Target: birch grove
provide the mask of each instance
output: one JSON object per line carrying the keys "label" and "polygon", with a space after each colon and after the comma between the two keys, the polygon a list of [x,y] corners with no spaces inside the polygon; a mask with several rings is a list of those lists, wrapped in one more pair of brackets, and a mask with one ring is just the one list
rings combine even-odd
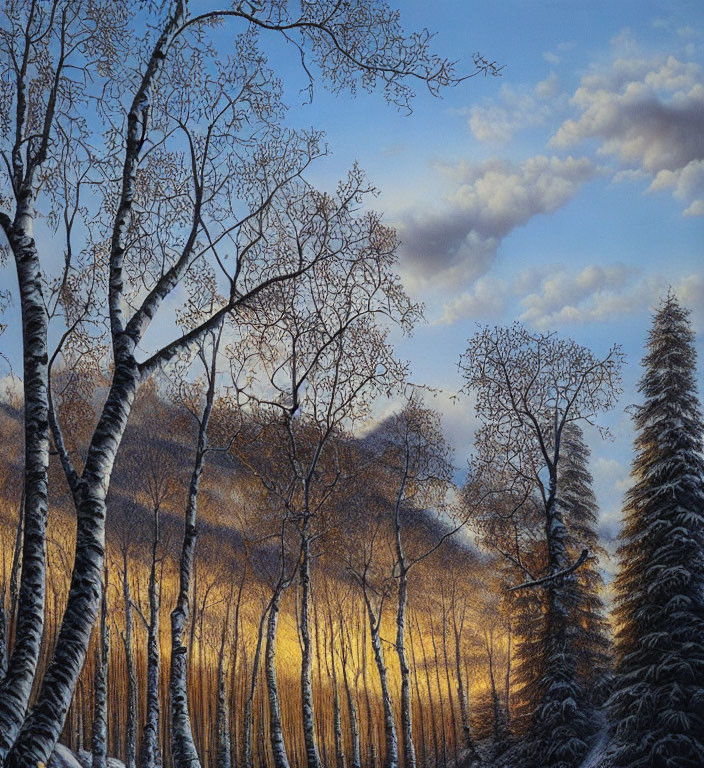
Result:
{"label": "birch grove", "polygon": [[[704,668],[700,648],[704,567],[701,413],[696,387],[695,331],[671,289],[655,314],[635,413],[635,462],[618,543],[606,541],[593,470],[621,397],[624,356],[618,343],[598,352],[573,339],[523,324],[477,328],[459,358],[460,390],[424,383],[405,356],[411,335],[427,320],[409,269],[415,251],[436,248],[402,220],[399,234],[377,208],[379,189],[353,159],[332,184],[325,127],[303,117],[321,87],[333,95],[367,92],[410,114],[417,87],[436,97],[478,75],[498,76],[503,68],[476,52],[465,70],[434,52],[431,32],[403,30],[400,13],[381,0],[236,0],[220,6],[205,0],[1,0],[0,13],[0,371],[7,371],[0,398],[0,768],[449,768],[695,768],[701,763]],[[434,221],[429,222],[463,259],[469,237]],[[613,611],[607,565],[619,542]],[[434,332],[471,296],[450,301]],[[430,252],[423,290],[436,290]],[[469,184],[456,198],[474,198]]]}

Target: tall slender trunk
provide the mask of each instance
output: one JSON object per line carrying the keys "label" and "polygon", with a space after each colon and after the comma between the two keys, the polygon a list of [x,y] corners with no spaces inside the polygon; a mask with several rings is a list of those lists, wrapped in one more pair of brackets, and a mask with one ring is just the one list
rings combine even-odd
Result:
{"label": "tall slender trunk", "polygon": [[[322,762],[324,766],[328,766],[327,753],[327,740],[325,737],[325,729],[324,712],[320,709],[317,710],[318,732],[322,734]],[[321,699],[324,688],[322,670],[322,653],[316,653],[318,689]],[[317,605],[313,602],[314,629],[315,635],[315,645],[317,649],[321,648],[319,622]]]}
{"label": "tall slender trunk", "polygon": [[[230,687],[231,691],[230,702],[231,711],[238,711],[239,707],[237,689],[240,635],[240,612],[242,596],[248,573],[248,557],[247,555],[241,572],[236,601],[233,628],[232,656],[231,669],[231,682]],[[233,738],[231,742],[231,765],[238,768],[239,764],[239,719],[234,718],[233,727]],[[245,667],[245,679],[247,673]]]}
{"label": "tall slender trunk", "polygon": [[159,768],[161,761],[159,740],[160,730],[160,700],[159,696],[160,664],[159,624],[160,602],[159,588],[156,570],[159,541],[159,508],[155,505],[151,565],[148,590],[150,610],[147,643],[147,679],[145,717],[140,764],[140,768]]}
{"label": "tall slender trunk", "polygon": [[487,635],[485,632],[485,641],[487,650],[491,700],[492,701],[494,742],[499,743],[503,736],[503,720],[494,671],[494,634],[492,628]]}
{"label": "tall slender trunk", "polygon": [[405,634],[408,587],[408,570],[406,565],[400,538],[400,527],[397,527],[397,554],[400,571],[399,576],[397,615],[396,620],[396,650],[398,658],[401,677],[401,714],[405,768],[416,768],[416,760],[415,747],[413,739],[413,726],[410,672],[405,645]]}
{"label": "tall slender trunk", "polygon": [[171,614],[171,649],[169,686],[171,718],[171,756],[175,768],[200,768],[200,761],[194,740],[188,702],[187,661],[188,648],[184,644],[184,632],[189,616],[192,573],[197,539],[198,492],[207,450],[207,432],[215,395],[216,364],[219,342],[219,334],[213,341],[211,365],[207,367],[208,382],[204,409],[200,418],[194,463],[190,481],[184,521],[184,532],[179,567],[179,590],[176,605]]}
{"label": "tall slender trunk", "polygon": [[434,751],[434,763],[437,767],[439,760],[439,750],[437,728],[436,713],[432,694],[430,678],[429,663],[427,658],[423,636],[418,617],[416,616],[417,629],[423,655],[423,663],[425,670],[425,674],[431,717],[431,721],[433,737]]}
{"label": "tall slender trunk", "polygon": [[[140,374],[133,356],[133,343],[126,340],[117,354],[111,387],[87,452],[87,457],[76,495],[76,549],[69,593],[52,658],[45,673],[32,711],[25,719],[7,760],[7,768],[34,768],[38,762],[47,763],[61,732],[70,703],[88,648],[100,601],[102,572],[105,550],[106,495],[114,462],[140,379]],[[30,529],[30,514],[26,507],[25,540]],[[25,598],[21,595],[21,605],[25,605]],[[26,570],[26,560],[23,564],[23,575]],[[28,600],[36,601],[36,594]],[[21,624],[17,626],[21,635]]]}
{"label": "tall slender trunk", "polygon": [[453,753],[455,764],[458,762],[457,737],[457,722],[453,695],[450,674],[450,667],[448,659],[447,646],[447,615],[444,597],[444,591],[442,597],[442,635],[443,657],[445,669],[445,673],[450,709],[452,729]]}
{"label": "tall slender trunk", "polygon": [[409,639],[410,643],[413,677],[419,716],[419,723],[421,742],[421,764],[425,767],[427,763],[427,750],[425,734],[425,724],[424,711],[418,677],[415,647],[413,640],[413,630],[412,621],[409,620]]}
{"label": "tall slender trunk", "polygon": [[265,667],[269,706],[270,739],[275,768],[290,768],[289,760],[287,755],[283,732],[276,669],[276,638],[281,595],[281,587],[279,584],[272,599],[267,625],[265,656]]}
{"label": "tall slender trunk", "polygon": [[[329,650],[329,654],[331,673],[331,678],[333,689],[333,727],[336,762],[336,768],[345,768],[345,761],[343,745],[341,711],[339,693],[335,647],[335,634],[331,608],[328,601]],[[344,639],[340,637],[341,643]]]}
{"label": "tall slender trunk", "polygon": [[464,606],[463,611],[462,618],[459,625],[454,610],[453,613],[453,628],[455,651],[455,661],[458,693],[462,730],[464,738],[464,745],[471,753],[475,752],[474,744],[471,733],[471,729],[469,717],[469,708],[468,695],[463,678],[461,666],[461,638],[464,622]]}
{"label": "tall slender trunk", "polygon": [[230,719],[226,688],[226,675],[225,650],[230,614],[230,603],[228,602],[225,620],[222,631],[220,649],[217,668],[217,699],[216,722],[217,747],[216,760],[216,768],[231,768]]}
{"label": "tall slender trunk", "polygon": [[320,762],[315,731],[315,715],[311,675],[312,665],[312,645],[310,633],[309,617],[311,582],[310,565],[310,539],[306,521],[301,532],[302,540],[302,554],[300,563],[299,574],[302,590],[300,620],[300,628],[302,647],[301,678],[302,718],[306,756],[307,768],[320,768]]}
{"label": "tall slender trunk", "polygon": [[367,621],[363,619],[362,658],[362,673],[365,695],[365,705],[367,721],[368,761],[369,768],[376,768],[377,761],[376,748],[374,736],[374,722],[372,714],[371,701],[367,671]]}
{"label": "tall slender trunk", "polygon": [[[253,768],[252,753],[252,710],[257,680],[259,673],[259,668],[264,627],[270,607],[268,604],[261,614],[259,623],[255,651],[252,663],[251,681],[245,702],[243,720],[243,760],[244,768]],[[260,726],[263,730],[263,722]]]}
{"label": "tall slender trunk", "polygon": [[506,665],[505,688],[505,713],[507,729],[510,729],[511,723],[510,698],[511,667],[512,663],[512,627],[510,618],[507,623],[507,658]]}
{"label": "tall slender trunk", "polygon": [[385,764],[386,768],[398,768],[398,743],[396,727],[394,719],[393,706],[389,689],[387,672],[380,635],[381,614],[377,617],[368,594],[367,587],[363,585],[364,598],[367,608],[371,642],[373,650],[381,687],[384,718],[384,724],[386,748],[386,759]]}
{"label": "tall slender trunk", "polygon": [[123,594],[125,613],[125,630],[123,636],[127,673],[127,705],[125,735],[125,768],[136,768],[138,705],[138,691],[137,674],[132,635],[133,626],[132,603],[129,579],[128,562],[128,552],[126,546],[123,550]]}
{"label": "tall slender trunk", "polygon": [[341,637],[340,642],[343,679],[347,702],[350,733],[350,741],[352,748],[352,768],[361,768],[361,751],[359,725],[357,710],[353,694],[350,686],[348,672],[348,642],[350,654],[351,652],[351,643],[349,640],[349,634],[345,635],[342,609],[340,606],[339,616]]}
{"label": "tall slender trunk", "polygon": [[24,720],[37,668],[44,626],[44,609],[46,582],[46,540],[49,444],[48,355],[47,337],[48,319],[42,291],[40,266],[33,236],[32,191],[23,187],[17,205],[17,214],[13,223],[3,221],[3,227],[15,259],[20,298],[23,350],[24,418],[24,515],[22,535],[22,563],[16,624],[13,647],[5,674],[0,682],[0,765],[16,741]]}
{"label": "tall slender trunk", "polygon": [[444,712],[445,710],[440,679],[438,651],[435,637],[434,624],[431,615],[430,618],[431,640],[434,657],[435,675],[439,701],[441,734],[442,765],[447,767],[447,755],[446,732],[445,717]]}
{"label": "tall slender trunk", "polygon": [[92,741],[92,768],[106,768],[107,762],[108,710],[107,694],[109,653],[109,630],[107,620],[107,597],[108,577],[106,568],[102,589],[99,642],[96,646],[95,653],[94,688],[94,707]]}

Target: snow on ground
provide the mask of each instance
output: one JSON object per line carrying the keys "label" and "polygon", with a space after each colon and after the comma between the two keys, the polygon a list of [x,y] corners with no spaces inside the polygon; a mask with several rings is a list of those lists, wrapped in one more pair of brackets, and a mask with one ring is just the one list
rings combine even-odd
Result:
{"label": "snow on ground", "polygon": [[[92,760],[91,752],[83,751],[76,755],[67,747],[61,744],[57,744],[51,757],[48,764],[48,768],[91,768]],[[119,760],[109,756],[107,759],[108,768],[125,768],[124,764]]]}

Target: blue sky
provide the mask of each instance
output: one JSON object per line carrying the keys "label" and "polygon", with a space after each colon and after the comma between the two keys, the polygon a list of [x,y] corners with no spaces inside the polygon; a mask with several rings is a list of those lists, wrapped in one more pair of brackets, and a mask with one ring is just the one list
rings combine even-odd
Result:
{"label": "blue sky", "polygon": [[518,318],[537,330],[554,330],[605,354],[612,343],[621,343],[626,354],[624,393],[618,408],[604,419],[615,435],[612,443],[588,433],[604,535],[616,534],[622,493],[627,487],[633,434],[624,407],[638,400],[636,386],[652,309],[671,284],[692,313],[702,359],[704,325],[704,5],[697,2],[505,2],[489,4],[445,0],[437,3],[403,2],[402,12],[408,27],[427,26],[436,33],[436,48],[470,72],[475,50],[505,66],[500,78],[475,77],[437,99],[420,92],[412,115],[401,114],[374,95],[332,99],[319,88],[312,105],[291,110],[294,122],[312,113],[325,128],[333,155],[315,171],[321,184],[328,184],[356,159],[382,191],[377,206],[399,229],[404,242],[400,262],[405,284],[414,297],[425,302],[428,323],[399,343],[400,353],[410,361],[414,379],[443,389],[433,403],[442,411],[461,466],[471,448],[474,420],[470,401],[449,399],[462,386],[455,365],[476,323],[509,323]]}
{"label": "blue sky", "polygon": [[[592,465],[605,535],[616,533],[622,493],[627,486],[633,434],[623,407],[635,401],[640,359],[653,308],[670,284],[691,309],[701,351],[704,332],[704,5],[699,1],[536,2],[505,0],[499,3],[399,0],[405,28],[436,31],[435,50],[458,62],[458,72],[472,72],[472,54],[477,51],[504,66],[501,78],[477,76],[435,98],[420,90],[410,116],[385,103],[379,94],[331,95],[318,85],[311,105],[299,91],[306,81],[290,47],[275,48],[272,61],[284,79],[292,126],[324,128],[332,154],[314,167],[312,179],[328,188],[357,160],[381,192],[375,206],[398,228],[403,241],[400,268],[407,290],[426,305],[427,322],[410,338],[397,340],[400,354],[410,362],[413,379],[441,389],[433,404],[442,411],[446,429],[457,450],[457,464],[464,467],[476,425],[468,398],[452,399],[462,384],[455,365],[477,323],[504,324],[519,319],[538,330],[554,330],[605,354],[613,343],[621,343],[627,356],[622,402],[606,419],[616,439],[606,444],[594,434],[587,435],[594,452]],[[16,351],[18,336],[7,331],[2,345]]]}

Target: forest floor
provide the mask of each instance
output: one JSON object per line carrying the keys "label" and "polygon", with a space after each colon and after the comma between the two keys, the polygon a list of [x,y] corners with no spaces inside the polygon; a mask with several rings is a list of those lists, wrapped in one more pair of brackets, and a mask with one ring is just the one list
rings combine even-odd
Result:
{"label": "forest floor", "polygon": [[[456,768],[521,768],[521,761],[516,747],[509,749],[501,755],[497,757],[492,756],[493,748],[491,742],[477,743],[477,752],[480,760],[472,759],[468,751],[464,752],[457,762]],[[49,763],[48,768],[91,768],[91,756],[89,752],[84,751],[77,755],[65,746],[60,744],[56,748]],[[612,768],[612,763],[608,755],[608,731],[603,729],[579,768]],[[108,758],[108,768],[124,768],[124,763],[114,758]]]}
{"label": "forest floor", "polygon": [[[460,757],[457,763],[457,768],[521,768],[522,762],[519,752],[519,745],[510,748],[497,757],[493,755],[493,744],[489,741],[477,743],[478,760],[472,758],[469,752],[465,751]],[[613,763],[609,755],[608,729],[603,728],[581,764],[580,768],[612,768]]]}

